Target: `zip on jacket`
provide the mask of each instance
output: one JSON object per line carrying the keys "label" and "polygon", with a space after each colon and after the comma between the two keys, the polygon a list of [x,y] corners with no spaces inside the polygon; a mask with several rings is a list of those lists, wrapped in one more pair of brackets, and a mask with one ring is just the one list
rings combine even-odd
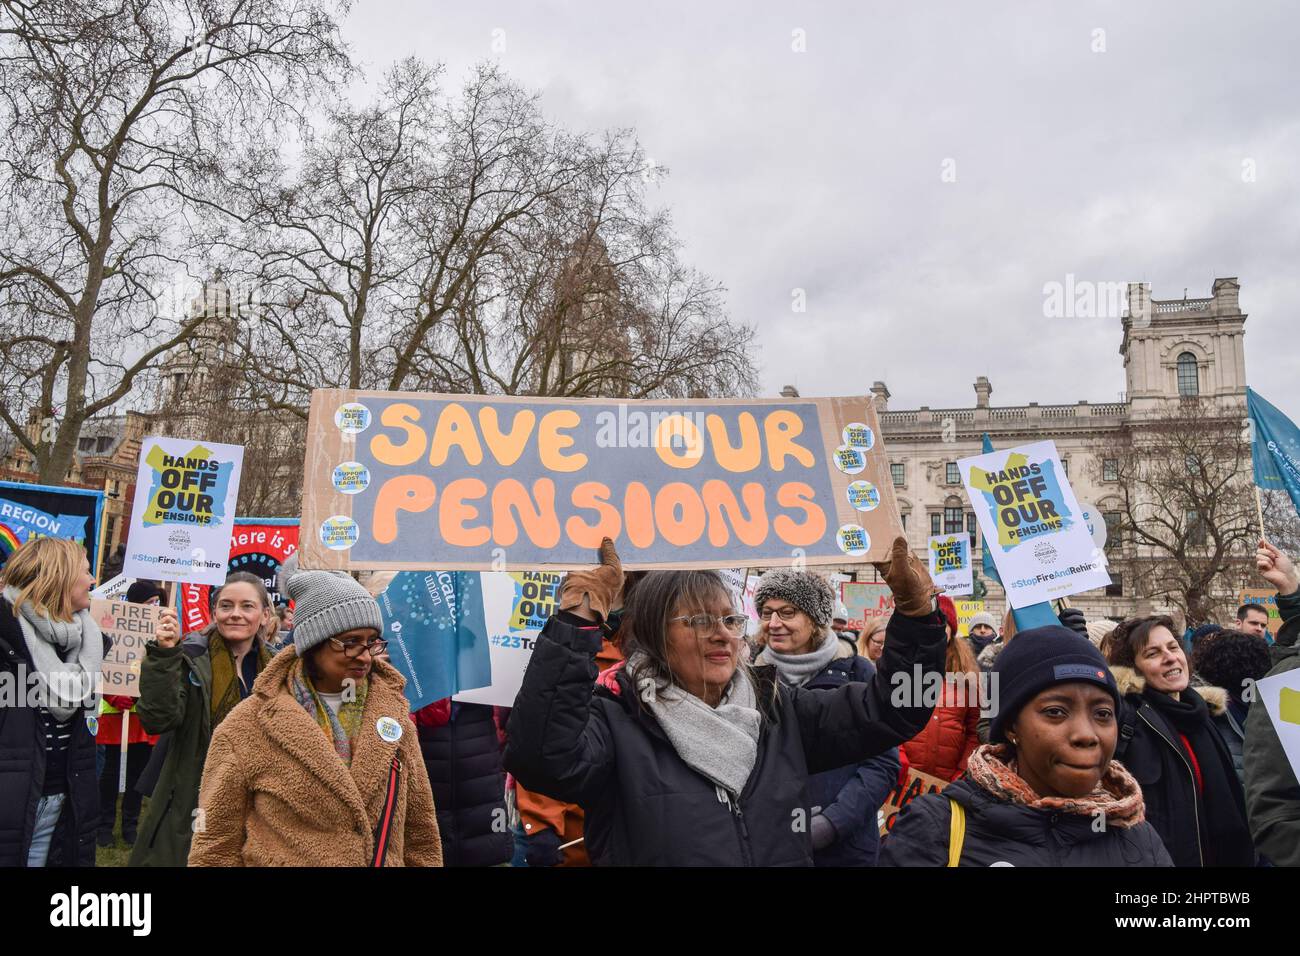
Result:
{"label": "zip on jacket", "polygon": [[1145,710],[1148,705],[1144,704],[1138,711],[1138,716],[1170,746],[1182,761],[1188,771],[1193,793],[1193,811],[1197,834],[1198,859],[1202,868],[1204,868],[1203,845],[1198,806],[1200,799],[1197,793],[1195,774],[1181,747],[1177,746],[1145,715]]}

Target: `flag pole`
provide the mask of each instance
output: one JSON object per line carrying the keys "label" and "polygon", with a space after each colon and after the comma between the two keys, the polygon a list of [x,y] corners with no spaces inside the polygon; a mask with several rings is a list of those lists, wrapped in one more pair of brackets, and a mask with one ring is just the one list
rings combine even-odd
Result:
{"label": "flag pole", "polygon": [[1257,516],[1259,523],[1261,539],[1267,541],[1264,525],[1262,510],[1262,500],[1259,485],[1254,483],[1254,489],[1257,508]]}

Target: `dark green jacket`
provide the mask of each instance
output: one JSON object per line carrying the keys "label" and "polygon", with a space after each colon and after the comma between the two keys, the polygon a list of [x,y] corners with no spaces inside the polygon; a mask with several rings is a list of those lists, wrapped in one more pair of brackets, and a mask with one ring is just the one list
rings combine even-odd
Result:
{"label": "dark green jacket", "polygon": [[[1251,832],[1257,850],[1276,866],[1300,866],[1300,783],[1292,769],[1268,714],[1262,705],[1251,706],[1247,719],[1244,752],[1245,794]],[[1300,648],[1293,643],[1289,645],[1274,645],[1271,649],[1274,665],[1267,676],[1274,676],[1300,667]],[[1279,595],[1277,603],[1284,622],[1300,616],[1300,592],[1289,595]]]}

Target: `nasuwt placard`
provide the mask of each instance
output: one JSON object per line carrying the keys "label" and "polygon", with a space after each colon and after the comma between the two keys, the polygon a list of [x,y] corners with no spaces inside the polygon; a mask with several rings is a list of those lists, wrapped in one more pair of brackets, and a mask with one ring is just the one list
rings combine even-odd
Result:
{"label": "nasuwt placard", "polygon": [[357,570],[497,570],[587,567],[603,537],[610,536],[627,568],[733,567],[800,560],[810,565],[840,565],[882,560],[901,526],[871,398],[639,401],[528,398],[339,390],[314,391],[307,439],[300,560],[303,567]]}

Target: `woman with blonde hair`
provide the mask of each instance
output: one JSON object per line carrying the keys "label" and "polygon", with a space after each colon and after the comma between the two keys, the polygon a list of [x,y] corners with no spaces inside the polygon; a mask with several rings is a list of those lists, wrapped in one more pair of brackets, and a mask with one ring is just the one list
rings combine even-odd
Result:
{"label": "woman with blonde hair", "polygon": [[867,625],[859,636],[857,645],[859,654],[873,664],[883,655],[887,618],[881,618],[875,620]]}
{"label": "woman with blonde hair", "polygon": [[18,692],[5,696],[0,711],[0,866],[93,866],[99,809],[95,746],[100,667],[105,650],[102,632],[88,612],[94,583],[84,547],[71,540],[37,537],[24,543],[12,554],[3,571],[3,598],[0,602],[0,671]]}

